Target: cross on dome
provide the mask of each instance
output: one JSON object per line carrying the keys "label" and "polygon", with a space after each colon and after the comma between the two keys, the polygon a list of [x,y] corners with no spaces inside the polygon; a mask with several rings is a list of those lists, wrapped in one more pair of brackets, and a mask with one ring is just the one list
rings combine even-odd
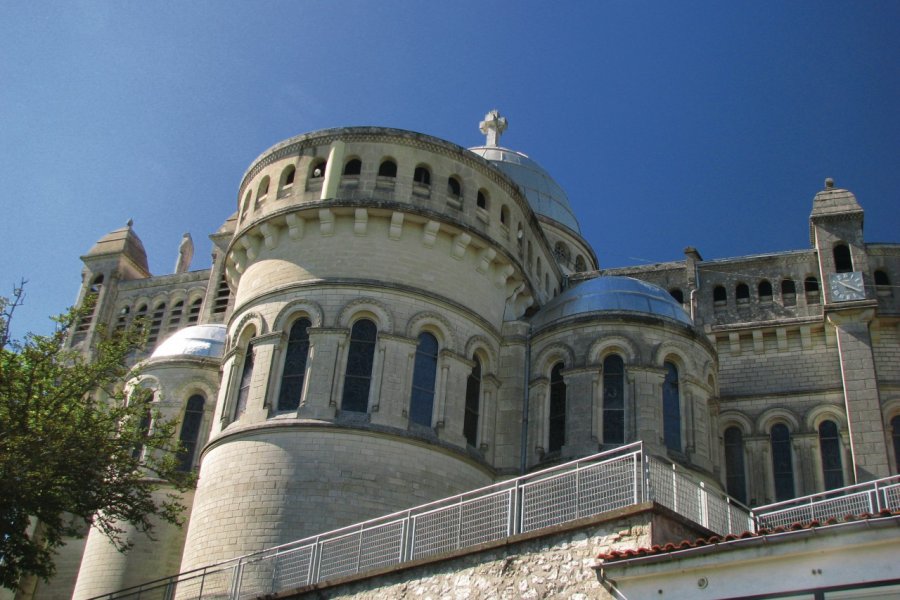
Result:
{"label": "cross on dome", "polygon": [[500,137],[507,128],[507,118],[500,116],[499,110],[493,109],[485,115],[485,119],[479,124],[481,132],[486,135],[486,146],[493,147],[498,147]]}

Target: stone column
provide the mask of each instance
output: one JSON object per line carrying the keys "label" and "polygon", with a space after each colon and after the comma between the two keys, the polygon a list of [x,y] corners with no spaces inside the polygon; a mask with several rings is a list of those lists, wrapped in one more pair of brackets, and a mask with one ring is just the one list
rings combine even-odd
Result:
{"label": "stone column", "polygon": [[594,385],[597,373],[596,368],[564,369],[563,376],[566,386],[566,442],[562,450],[562,456],[577,457],[593,454],[598,451],[598,444],[593,425],[595,418]]}
{"label": "stone column", "polygon": [[348,330],[344,329],[309,327],[309,345],[307,376],[309,380],[298,411],[299,417],[317,419],[333,419],[340,399],[331,397],[336,386],[336,379],[344,374],[338,372],[337,367],[341,356],[339,349],[348,337]]}
{"label": "stone column", "polygon": [[443,385],[443,396],[438,403],[436,397],[436,408],[439,428],[438,432],[441,439],[458,446],[466,448],[467,442],[463,433],[465,409],[465,400],[467,381],[475,362],[451,351],[442,350],[440,354],[439,367],[444,376]]}
{"label": "stone column", "polygon": [[380,399],[376,411],[374,406],[371,418],[371,423],[406,429],[408,425],[408,413],[417,340],[410,338],[388,334],[380,332],[378,338],[384,349],[384,366]]}
{"label": "stone column", "polygon": [[531,381],[529,387],[529,436],[527,452],[528,452],[528,466],[534,465],[542,459],[547,450],[548,436],[549,402],[549,379],[545,377],[540,377]]}
{"label": "stone column", "polygon": [[867,303],[866,307],[828,310],[827,319],[836,329],[846,413],[848,422],[852,467],[855,483],[865,482],[890,475],[889,461],[876,377],[869,325],[875,315],[875,308]]}
{"label": "stone column", "polygon": [[247,423],[264,421],[268,417],[270,400],[269,399],[270,376],[273,369],[273,357],[283,334],[279,331],[255,337],[251,341],[254,351],[254,360],[250,391],[245,412],[241,418],[242,422]]}
{"label": "stone column", "polygon": [[642,440],[650,452],[667,455],[663,434],[662,409],[662,387],[666,373],[664,369],[652,366],[638,366],[630,365],[629,374],[634,378],[633,391],[633,410],[637,435],[637,440]]}

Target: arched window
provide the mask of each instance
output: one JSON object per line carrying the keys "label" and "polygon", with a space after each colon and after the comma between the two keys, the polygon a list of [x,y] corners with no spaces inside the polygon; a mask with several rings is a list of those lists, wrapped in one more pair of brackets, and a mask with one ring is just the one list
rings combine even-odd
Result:
{"label": "arched window", "polygon": [[386,177],[395,178],[397,174],[397,163],[390,159],[387,159],[382,162],[379,167],[378,174],[379,177]]}
{"label": "arched window", "polygon": [[784,279],[781,283],[781,289],[782,301],[784,306],[794,306],[796,303],[796,287],[794,281],[790,279]]}
{"label": "arched window", "polygon": [[148,337],[148,345],[152,347],[158,341],[164,315],[165,315],[166,307],[165,303],[160,303],[155,309],[151,319]]}
{"label": "arched window", "polygon": [[620,356],[614,354],[606,357],[603,362],[603,436],[602,440],[604,444],[625,444],[625,436],[624,362]]}
{"label": "arched window", "polygon": [[771,430],[770,437],[773,465],[773,475],[775,490],[775,501],[783,501],[793,498],[795,494],[794,487],[794,479],[792,459],[791,435],[787,426],[783,424],[775,424]]}
{"label": "arched window", "polygon": [[892,437],[895,460],[896,472],[900,475],[900,415],[893,417],[890,422],[892,431]]}
{"label": "arched window", "polygon": [[464,435],[469,446],[477,447],[480,410],[481,384],[482,368],[481,362],[476,354],[473,358],[474,364],[472,370],[467,378],[464,421]]}
{"label": "arched window", "polygon": [[568,266],[571,261],[571,253],[568,246],[564,242],[560,241],[555,244],[554,249],[554,254],[558,263],[558,264]]}
{"label": "arched window", "polygon": [[282,187],[288,187],[293,185],[295,178],[296,173],[296,169],[294,165],[289,165],[283,170],[281,178],[282,183]]}
{"label": "arched window", "polygon": [[179,301],[173,305],[168,318],[166,329],[166,333],[173,332],[179,328],[183,312],[184,303],[183,301]]}
{"label": "arched window", "polygon": [[507,205],[502,205],[500,213],[500,221],[502,225],[509,226],[509,209]]}
{"label": "arched window", "polygon": [[713,301],[715,306],[724,306],[727,301],[727,292],[724,286],[718,285],[714,287],[713,294]]}
{"label": "arched window", "polygon": [[819,284],[817,278],[810,276],[805,279],[804,284],[805,293],[807,304],[819,304]]}
{"label": "arched window", "polygon": [[462,188],[459,179],[454,176],[450,176],[448,179],[448,194],[452,197],[457,199],[461,196],[461,192]]}
{"label": "arched window", "polygon": [[347,411],[366,412],[368,408],[368,399],[374,358],[377,329],[373,321],[362,319],[352,325],[345,375],[341,409]]}
{"label": "arched window", "polygon": [[684,304],[684,296],[682,290],[678,288],[674,288],[669,290],[670,295],[680,304]]}
{"label": "arched window", "polygon": [[487,192],[483,189],[479,189],[477,195],[477,199],[476,201],[477,207],[486,210],[488,209],[488,196]]}
{"label": "arched window", "polygon": [[180,437],[180,448],[176,456],[178,471],[187,472],[192,468],[202,422],[204,405],[205,401],[202,395],[196,394],[190,397],[187,403],[181,428]]}
{"label": "arched window", "polygon": [[561,450],[566,440],[566,385],[562,375],[563,363],[557,363],[551,371],[550,386],[549,427],[548,452],[556,452]]}
{"label": "arched window", "polygon": [[245,196],[241,211],[241,221],[245,218],[249,212],[252,192],[248,190]]}
{"label": "arched window", "polygon": [[262,203],[266,199],[269,189],[270,182],[270,178],[267,176],[262,179],[259,185],[256,200],[256,204],[257,206]]}
{"label": "arched window", "polygon": [[115,331],[119,332],[124,330],[127,326],[128,322],[128,318],[130,313],[130,308],[127,306],[123,306],[120,310],[118,314],[115,327]]}
{"label": "arched window", "polygon": [[302,318],[292,324],[289,334],[282,373],[277,411],[296,410],[299,406],[302,394],[309,347],[309,340],[308,329],[311,325],[310,319]]}
{"label": "arched window", "polygon": [[324,177],[327,166],[327,161],[320,159],[314,163],[311,169],[310,174],[310,179],[316,179]]}
{"label": "arched window", "polygon": [[347,161],[344,168],[343,173],[344,176],[359,176],[361,173],[361,168],[362,164],[360,159],[355,158]]}
{"label": "arched window", "polygon": [[771,283],[767,280],[762,280],[758,286],[758,295],[761,302],[772,302],[773,291]]}
{"label": "arched window", "polygon": [[825,490],[837,489],[844,486],[843,471],[841,455],[842,451],[840,438],[837,425],[832,420],[825,420],[819,426],[819,442],[823,473],[823,478]]}
{"label": "arched window", "polygon": [[76,330],[78,332],[85,332],[89,329],[96,311],[97,304],[104,280],[104,276],[101,274],[95,277],[84,299],[84,306],[88,307],[86,311],[82,316]]}
{"label": "arched window", "polygon": [[414,182],[422,185],[429,186],[431,183],[431,175],[430,171],[425,165],[420,165],[415,168],[414,173]]}
{"label": "arched window", "polygon": [[663,419],[664,439],[666,447],[671,450],[681,451],[681,415],[678,368],[671,362],[665,362],[664,367],[666,371],[663,387]]}
{"label": "arched window", "polygon": [[583,256],[577,255],[575,263],[575,272],[583,272],[587,270],[586,262]]}
{"label": "arched window", "polygon": [[194,325],[199,321],[199,317],[202,304],[202,298],[196,298],[191,304],[189,308],[188,317],[188,324]]}
{"label": "arched window", "polygon": [[234,420],[238,419],[243,415],[246,410],[248,402],[255,360],[253,343],[248,344],[244,358],[235,409]]}
{"label": "arched window", "polygon": [[146,320],[148,312],[148,307],[146,304],[142,304],[136,311],[134,319],[134,323],[138,326],[143,328],[147,325]]}
{"label": "arched window", "polygon": [[412,391],[410,401],[409,417],[411,422],[428,427],[432,426],[433,411],[438,352],[438,341],[431,333],[423,332],[418,336],[413,375]]}
{"label": "arched window", "polygon": [[743,435],[741,429],[733,426],[726,429],[724,433],[724,441],[726,476],[726,488],[728,494],[745,504],[747,503]]}
{"label": "arched window", "polygon": [[874,273],[874,281],[878,295],[883,296],[892,296],[892,289],[890,286],[890,281],[886,272],[882,270],[876,270]]}
{"label": "arched window", "polygon": [[134,399],[144,407],[141,413],[141,418],[138,424],[138,432],[142,441],[136,441],[132,451],[132,458],[137,460],[141,459],[144,449],[144,441],[149,435],[152,422],[152,403],[154,398],[153,394],[146,390],[138,390],[138,397]]}
{"label": "arched window", "polygon": [[735,296],[737,303],[744,304],[748,302],[750,297],[749,286],[745,283],[738,283],[736,287],[736,291]]}
{"label": "arched window", "polygon": [[853,272],[853,267],[851,255],[849,247],[845,244],[839,244],[833,247],[833,253],[835,268],[836,273]]}

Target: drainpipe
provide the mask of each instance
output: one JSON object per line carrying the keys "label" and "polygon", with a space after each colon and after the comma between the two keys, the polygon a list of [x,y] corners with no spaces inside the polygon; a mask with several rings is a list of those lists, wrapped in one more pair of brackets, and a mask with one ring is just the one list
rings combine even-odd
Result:
{"label": "drainpipe", "polygon": [[526,333],[525,348],[525,362],[524,375],[523,398],[523,412],[521,440],[521,453],[520,470],[522,475],[526,474],[527,462],[528,432],[529,420],[529,386],[531,366],[531,341],[532,327],[530,324]]}

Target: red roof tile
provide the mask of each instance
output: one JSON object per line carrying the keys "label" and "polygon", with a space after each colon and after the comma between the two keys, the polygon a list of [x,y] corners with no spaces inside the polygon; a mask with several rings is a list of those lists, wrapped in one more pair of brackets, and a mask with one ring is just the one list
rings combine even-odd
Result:
{"label": "red roof tile", "polygon": [[786,527],[782,526],[771,528],[760,528],[757,532],[746,531],[739,534],[728,534],[724,536],[713,535],[707,538],[699,538],[693,541],[686,540],[676,543],[667,543],[663,546],[655,545],[648,548],[617,550],[599,554],[597,558],[606,563],[632,558],[645,557],[718,544],[743,539],[761,537],[767,535],[793,532],[811,529],[818,527],[882,517],[900,516],[900,511],[893,511],[885,509],[875,514],[868,513],[848,514],[841,519],[832,517],[823,521],[815,520],[804,522],[796,522]]}

